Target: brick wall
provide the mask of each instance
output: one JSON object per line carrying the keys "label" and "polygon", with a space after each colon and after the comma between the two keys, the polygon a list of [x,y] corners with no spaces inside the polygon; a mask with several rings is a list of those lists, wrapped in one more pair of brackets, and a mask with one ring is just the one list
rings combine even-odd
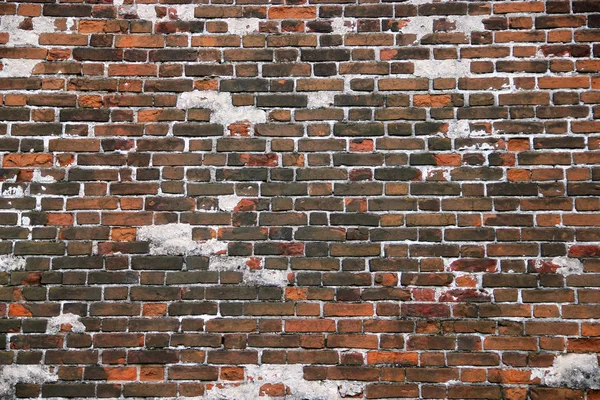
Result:
{"label": "brick wall", "polygon": [[600,167],[600,1],[307,0],[228,0],[103,1],[3,0],[0,4],[0,239],[0,398],[167,398],[248,399],[286,396],[291,399],[383,398],[600,399],[600,306]]}

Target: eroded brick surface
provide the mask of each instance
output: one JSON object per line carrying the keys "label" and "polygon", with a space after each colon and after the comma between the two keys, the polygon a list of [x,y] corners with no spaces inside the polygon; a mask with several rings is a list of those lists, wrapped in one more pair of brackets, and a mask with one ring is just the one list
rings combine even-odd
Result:
{"label": "eroded brick surface", "polygon": [[7,1],[0,3],[0,398],[124,398],[291,399],[383,398],[590,399],[600,398],[597,355],[600,348],[600,232],[600,152],[600,2],[594,0],[500,1],[421,0],[360,2],[350,0],[266,1]]}

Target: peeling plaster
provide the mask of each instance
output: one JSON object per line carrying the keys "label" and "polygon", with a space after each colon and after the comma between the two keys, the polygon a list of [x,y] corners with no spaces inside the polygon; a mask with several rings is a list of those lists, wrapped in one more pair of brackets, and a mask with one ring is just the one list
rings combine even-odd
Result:
{"label": "peeling plaster", "polygon": [[41,171],[38,169],[34,169],[36,170],[33,170],[32,182],[45,183],[51,183],[56,182],[56,180],[53,176],[49,175],[43,176],[41,175]]}
{"label": "peeling plaster", "polygon": [[581,274],[584,272],[584,268],[583,264],[580,260],[575,258],[571,258],[563,256],[564,257],[556,257],[552,259],[552,263],[561,267],[557,269],[556,272],[565,276],[576,274]]}
{"label": "peeling plaster", "polygon": [[356,23],[356,19],[333,18],[331,22],[332,34],[337,34],[344,35],[349,33],[353,33],[355,31]]}
{"label": "peeling plaster", "polygon": [[[418,41],[428,34],[434,33],[433,26],[434,18],[426,16],[418,16],[405,19],[406,24],[400,28],[400,33],[405,34],[415,34]],[[483,31],[484,29],[483,20],[490,17],[488,16],[448,16],[447,19],[456,23],[456,29],[451,32],[469,34],[476,31]],[[429,3],[432,1],[426,1]]]}
{"label": "peeling plaster", "polygon": [[414,5],[423,4],[428,4],[437,2],[438,3],[452,2],[457,1],[461,1],[459,0],[411,0],[411,4],[416,4]]}
{"label": "peeling plaster", "polygon": [[468,137],[470,133],[470,129],[469,122],[465,120],[451,120],[448,125],[448,131],[446,135],[451,138],[457,138]]}
{"label": "peeling plaster", "polygon": [[134,5],[125,5],[120,8],[126,13],[136,13],[140,19],[151,21],[179,20],[184,21],[190,21],[195,19],[194,14],[195,4],[187,4],[167,5],[168,9],[172,9],[176,10],[176,18],[167,11],[167,14],[163,17],[159,18],[156,14],[156,8],[157,4],[138,4]]}
{"label": "peeling plaster", "polygon": [[414,68],[414,75],[420,77],[425,77],[433,79],[435,78],[450,77],[465,77],[470,75],[470,60],[413,60]]}
{"label": "peeling plaster", "polygon": [[76,333],[82,333],[86,331],[86,327],[80,320],[81,317],[78,315],[70,313],[66,313],[55,317],[50,318],[48,321],[46,331],[47,334],[55,334],[60,333],[62,325],[67,324],[71,325],[71,332]]}
{"label": "peeling plaster", "polygon": [[24,193],[23,189],[19,186],[14,186],[16,187],[10,187],[2,191],[0,197],[17,198],[23,197]]}
{"label": "peeling plaster", "polygon": [[492,145],[488,143],[477,143],[472,145],[468,146],[457,147],[456,150],[459,151],[471,150],[472,151],[478,150],[483,151],[493,151],[497,149]]}
{"label": "peeling plaster", "polygon": [[214,256],[209,259],[209,270],[214,271],[235,271],[243,273],[243,282],[247,284],[255,284],[263,286],[286,286],[288,283],[288,270],[256,269],[250,269],[248,258],[240,257]]}
{"label": "peeling plaster", "polygon": [[228,33],[242,36],[245,35],[259,32],[259,25],[261,20],[257,18],[228,18],[224,20],[228,25]]}
{"label": "peeling plaster", "polygon": [[452,120],[448,122],[448,128],[447,133],[440,132],[441,135],[451,138],[463,138],[476,137],[489,136],[488,133],[483,130],[471,130],[471,128],[468,120]]}
{"label": "peeling plaster", "polygon": [[540,378],[543,385],[551,387],[565,387],[573,389],[600,389],[600,368],[596,354],[563,354],[556,357],[551,368],[539,369],[534,370],[532,374],[532,378]]}
{"label": "peeling plaster", "polygon": [[243,198],[236,195],[230,195],[226,196],[219,196],[218,199],[219,205],[219,209],[223,211],[233,212],[239,203]]}
{"label": "peeling plaster", "polygon": [[204,242],[194,241],[192,238],[192,226],[188,224],[168,224],[164,225],[153,225],[140,227],[137,231],[137,236],[138,240],[150,242],[150,255],[203,255],[207,256],[226,251],[227,247],[226,243],[213,239]]}
{"label": "peeling plaster", "polygon": [[356,382],[344,382],[340,385],[339,390],[339,394],[343,397],[357,396],[357,395],[361,394],[364,390],[364,385]]}
{"label": "peeling plaster", "polygon": [[222,93],[215,91],[201,91],[195,90],[191,92],[185,92],[180,94],[177,102],[177,107],[181,109],[200,108],[206,108],[211,110],[210,122],[221,124],[226,127],[233,123],[247,121],[252,124],[263,123],[267,120],[265,111],[252,106],[248,106],[236,107],[232,105],[231,93]]}
{"label": "peeling plaster", "polygon": [[50,372],[49,368],[37,365],[26,365],[21,364],[17,365],[8,365],[3,367],[0,371],[0,398],[5,399],[11,399],[15,398],[15,385],[19,383],[24,383],[41,384],[47,382],[54,382],[58,380],[56,373]]}
{"label": "peeling plaster", "polygon": [[212,400],[253,399],[257,400],[266,398],[264,395],[260,397],[260,390],[263,385],[268,384],[282,384],[289,388],[290,394],[285,396],[285,400],[303,400],[307,399],[316,400],[329,400],[341,398],[338,389],[338,383],[331,381],[308,381],[303,378],[303,365],[246,365],[247,377],[247,382],[239,384],[228,384],[216,385],[206,391],[202,399]]}
{"label": "peeling plaster", "polygon": [[0,272],[9,272],[21,270],[25,270],[26,262],[25,258],[11,255],[0,255]]}
{"label": "peeling plaster", "polygon": [[2,64],[2,68],[0,71],[0,77],[29,77],[32,73],[35,66],[43,60],[31,59],[2,59],[0,62]]}
{"label": "peeling plaster", "polygon": [[51,33],[56,31],[54,18],[46,17],[35,17],[30,19],[33,25],[33,30],[27,30],[19,29],[20,24],[25,20],[24,16],[3,15],[0,19],[0,32],[9,32],[9,40],[4,46],[8,47],[23,46],[39,46],[39,37],[41,33]]}
{"label": "peeling plaster", "polygon": [[340,94],[340,92],[330,91],[320,91],[316,92],[307,92],[308,107],[309,109],[326,108],[333,106],[334,102],[334,98],[336,94]]}

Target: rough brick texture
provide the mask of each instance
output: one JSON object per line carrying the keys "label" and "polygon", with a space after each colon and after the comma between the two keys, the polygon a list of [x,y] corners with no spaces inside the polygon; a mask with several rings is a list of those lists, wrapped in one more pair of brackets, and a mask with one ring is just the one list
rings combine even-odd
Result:
{"label": "rough brick texture", "polygon": [[0,398],[202,398],[381,399],[385,398],[600,399],[598,355],[600,345],[600,75],[600,1],[264,0],[143,0],[5,0],[0,3],[0,284]]}

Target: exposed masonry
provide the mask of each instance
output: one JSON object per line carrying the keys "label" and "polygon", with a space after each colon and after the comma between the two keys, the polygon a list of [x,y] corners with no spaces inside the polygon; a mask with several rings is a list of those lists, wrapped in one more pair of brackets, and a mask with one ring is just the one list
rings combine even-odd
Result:
{"label": "exposed masonry", "polygon": [[600,199],[600,2],[588,0],[543,1],[415,0],[352,2],[337,0],[298,2],[257,1],[157,2],[130,0],[67,2],[25,2],[0,2],[0,398],[227,399],[451,399],[474,398],[524,400],[597,398],[600,388],[597,347],[600,339]]}

